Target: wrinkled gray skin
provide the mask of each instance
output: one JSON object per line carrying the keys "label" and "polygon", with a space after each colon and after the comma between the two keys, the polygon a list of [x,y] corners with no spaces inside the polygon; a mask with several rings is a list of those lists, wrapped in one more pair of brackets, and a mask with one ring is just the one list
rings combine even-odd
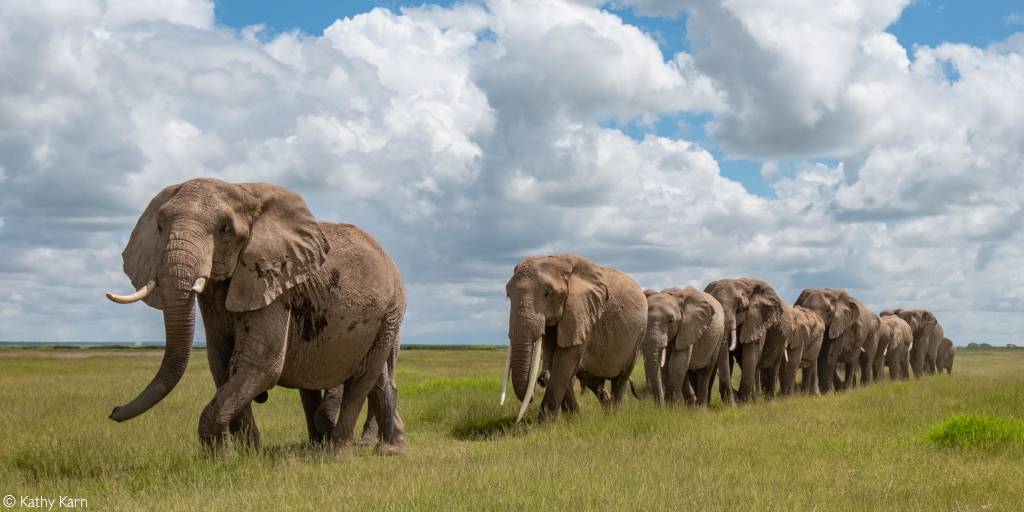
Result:
{"label": "wrinkled gray skin", "polygon": [[760,379],[759,383],[762,393],[769,398],[775,396],[776,382],[778,381],[781,394],[786,395],[793,393],[796,389],[796,375],[802,368],[802,391],[811,394],[819,394],[816,383],[817,375],[817,362],[824,330],[824,325],[814,312],[802,307],[797,306],[792,308],[786,307],[779,321],[768,330],[758,364]]}
{"label": "wrinkled gray skin", "polygon": [[913,332],[913,344],[910,354],[910,364],[915,378],[919,378],[927,373],[934,373],[938,348],[944,337],[944,331],[936,318],[930,311],[922,309],[896,309],[883,311],[882,316],[897,315],[909,324]]}
{"label": "wrinkled gray skin", "polygon": [[944,338],[940,344],[937,354],[936,362],[938,374],[944,370],[949,374],[951,374],[956,352],[956,348],[953,342],[949,338]]}
{"label": "wrinkled gray skin", "polygon": [[[348,446],[360,408],[369,395],[372,408],[394,412],[395,396],[373,390],[389,356],[398,350],[400,324],[405,310],[405,294],[400,273],[384,249],[366,233],[351,225],[316,222],[300,196],[286,189],[268,184],[233,184],[211,179],[195,179],[163,189],[141,215],[123,254],[124,269],[137,289],[154,279],[157,288],[142,300],[165,313],[166,348],[159,370],[148,386],[131,402],[114,409],[110,418],[122,422],[145,412],[169,394],[185,372],[193,342],[196,298],[204,320],[209,365],[218,391],[200,416],[198,432],[203,446],[217,451],[228,447],[229,435],[239,442],[259,446],[259,433],[249,403],[276,385],[300,389],[311,440],[321,439],[312,418],[321,404],[321,391],[344,385],[339,424],[330,435],[335,447]],[[193,287],[199,277],[208,280],[199,293]],[[402,436],[387,432],[389,443]]]}
{"label": "wrinkled gray skin", "polygon": [[[731,385],[732,362],[739,358],[742,372],[740,388],[736,397],[741,402],[754,400],[755,378],[763,342],[767,331],[781,318],[785,306],[773,288],[765,281],[744,277],[743,278],[718,280],[708,284],[704,291],[712,295],[721,304],[725,317],[725,336],[729,340],[731,351],[720,352],[719,358],[729,357],[729,362],[718,367],[724,367],[726,374],[719,375],[720,391],[724,403],[732,403],[734,392]],[[737,340],[733,348],[733,340]]]}
{"label": "wrinkled gray skin", "polygon": [[[548,256],[527,257],[517,264],[505,288],[510,301],[509,338],[510,342],[510,374],[514,391],[520,401],[530,401],[526,396],[537,342],[541,340],[542,362],[546,377],[544,396],[540,411],[540,418],[557,416],[560,410],[575,412],[578,407],[571,382],[575,375],[606,406],[621,400],[637,356],[647,317],[647,304],[642,289],[626,274],[573,254],[556,254]],[[606,379],[612,382],[611,396],[603,389]]]}
{"label": "wrinkled gray skin", "polygon": [[[858,366],[862,371],[862,382],[869,381],[877,342],[879,319],[869,309],[854,298],[846,290],[827,288],[804,289],[795,303],[814,312],[822,321],[825,326],[821,349],[818,360],[818,381],[820,393],[827,393],[835,389],[846,389],[855,386]],[[845,369],[845,377],[841,381],[838,371],[841,366]],[[861,351],[867,345],[870,351]],[[860,358],[865,353],[865,359]]]}
{"label": "wrinkled gray skin", "polygon": [[708,405],[711,383],[720,350],[727,350],[727,341],[724,335],[724,315],[721,305],[710,295],[692,287],[682,288],[670,288],[659,292],[647,291],[647,325],[641,348],[644,359],[648,386],[657,403],[685,398],[687,402],[703,406]]}

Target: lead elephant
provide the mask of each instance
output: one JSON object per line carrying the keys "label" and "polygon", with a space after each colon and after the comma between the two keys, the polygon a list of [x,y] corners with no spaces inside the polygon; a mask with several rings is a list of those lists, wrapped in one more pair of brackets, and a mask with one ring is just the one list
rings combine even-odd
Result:
{"label": "lead elephant", "polygon": [[[510,344],[503,381],[502,402],[510,375],[515,393],[522,403],[516,421],[523,417],[532,398],[543,358],[547,370],[546,387],[540,413],[541,418],[558,415],[559,410],[576,411],[578,407],[572,385],[574,375],[606,405],[620,401],[634,365],[647,320],[647,302],[642,289],[627,275],[615,269],[599,265],[586,258],[571,254],[557,254],[546,256],[528,257],[517,264],[505,290],[511,302],[509,326]],[[605,380],[612,380],[612,391],[610,397],[604,389]]]}
{"label": "lead elephant", "polygon": [[882,380],[882,363],[889,368],[889,375],[891,380],[905,380],[909,378],[910,366],[910,352],[913,341],[912,329],[903,319],[895,315],[886,315],[882,314],[878,334],[878,345],[882,350],[876,364],[876,380]]}
{"label": "lead elephant", "polygon": [[956,352],[955,344],[948,338],[943,338],[937,353],[936,363],[938,373],[940,373],[944,370],[949,374],[951,374]]}
{"label": "lead elephant", "polygon": [[936,318],[930,311],[922,309],[894,309],[882,312],[882,316],[896,315],[906,321],[910,326],[913,332],[913,344],[910,355],[910,364],[915,378],[919,378],[928,373],[934,373],[934,363],[940,343],[944,337],[943,329]]}
{"label": "lead elephant", "polygon": [[[811,310],[821,319],[825,327],[825,332],[818,360],[818,384],[820,393],[826,393],[839,388],[846,389],[855,385],[856,372],[862,361],[860,357],[865,343],[877,343],[876,339],[879,320],[873,313],[845,290],[829,288],[810,288],[802,291],[795,304]],[[845,370],[845,379],[839,379],[838,370],[841,364]]]}
{"label": "lead elephant", "polygon": [[[129,296],[107,295],[117,303],[140,301],[163,311],[167,346],[156,376],[134,400],[113,410],[110,418],[122,422],[145,412],[171,392],[186,370],[193,341],[196,297],[205,323],[208,362],[218,391],[200,415],[198,434],[204,446],[215,449],[226,448],[229,434],[238,441],[259,445],[259,434],[249,403],[275,385],[300,389],[311,440],[317,436],[312,419],[321,402],[321,391],[344,384],[339,424],[331,436],[336,447],[349,445],[357,415],[369,394],[372,406],[392,417],[395,413],[395,397],[391,393],[371,392],[389,356],[398,349],[399,329],[405,310],[405,293],[400,273],[384,249],[366,233],[352,225],[316,222],[301,197],[285,188],[266,184],[232,184],[212,179],[196,179],[165,188],[146,206],[123,253],[124,270],[138,290]],[[395,433],[385,432],[386,443],[396,443]]]}
{"label": "lead elephant", "polygon": [[796,374],[802,369],[802,388],[804,392],[815,394],[819,393],[815,384],[817,377],[817,360],[824,331],[824,324],[813,311],[797,306],[792,308],[786,307],[779,321],[767,331],[764,345],[758,365],[761,378],[760,383],[762,392],[769,397],[774,396],[777,380],[782,395],[791,394],[796,388]]}
{"label": "lead elephant", "polygon": [[730,341],[727,353],[720,353],[720,358],[728,357],[731,362],[718,366],[726,370],[719,375],[720,388],[723,402],[731,402],[733,398],[731,382],[732,361],[739,358],[741,367],[741,382],[737,400],[742,402],[754,400],[755,376],[764,338],[768,329],[777,323],[786,307],[773,288],[766,281],[744,277],[743,278],[718,280],[708,284],[704,291],[712,295],[721,304],[725,317],[725,329]]}
{"label": "lead elephant", "polygon": [[701,406],[706,406],[709,400],[711,379],[719,362],[719,351],[727,349],[724,333],[724,315],[721,305],[710,295],[691,287],[666,289],[659,292],[647,291],[647,319],[644,341],[640,344],[643,353],[648,386],[658,404],[666,400],[673,401],[683,397]]}

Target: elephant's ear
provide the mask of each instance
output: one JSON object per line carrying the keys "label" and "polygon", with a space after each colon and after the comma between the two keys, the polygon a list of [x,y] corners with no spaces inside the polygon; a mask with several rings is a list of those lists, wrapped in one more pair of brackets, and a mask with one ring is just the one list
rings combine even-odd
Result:
{"label": "elephant's ear", "polygon": [[645,289],[644,291],[643,289],[644,296],[649,298],[649,297],[658,293],[660,293],[656,291],[651,289]]}
{"label": "elephant's ear", "polygon": [[693,345],[700,339],[711,324],[715,311],[712,304],[695,290],[690,288],[695,292],[679,299],[681,315],[680,323],[675,340],[675,350],[684,350]]}
{"label": "elephant's ear", "polygon": [[[155,280],[159,271],[162,256],[165,248],[162,235],[158,231],[158,214],[161,207],[177,193],[181,184],[166,187],[153,198],[140,217],[122,254],[124,271],[129,277],[134,288],[139,289],[151,280]],[[157,309],[162,309],[161,293],[150,293],[142,300],[148,305]]]}
{"label": "elephant's ear", "polygon": [[858,318],[860,314],[860,307],[853,298],[846,293],[842,293],[838,298],[836,302],[834,315],[831,323],[829,327],[829,339],[836,339],[843,335],[854,323]]}
{"label": "elephant's ear", "polygon": [[593,263],[582,258],[574,257],[571,262],[572,270],[568,278],[568,290],[562,318],[558,325],[558,345],[562,347],[579,346],[587,339],[593,327],[601,315],[602,309],[608,298],[608,291],[605,281],[604,271]]}
{"label": "elephant's ear", "polygon": [[747,315],[739,334],[741,343],[751,343],[763,338],[769,328],[775,325],[781,317],[785,306],[774,290],[765,283],[758,282],[752,286]]}
{"label": "elephant's ear", "polygon": [[233,311],[249,311],[267,306],[285,291],[305,281],[309,275],[323,264],[329,251],[329,244],[302,198],[296,193],[277,186],[262,184],[241,185],[257,198],[259,212],[252,225],[246,247],[242,250],[234,273],[231,279],[226,303],[227,309]]}

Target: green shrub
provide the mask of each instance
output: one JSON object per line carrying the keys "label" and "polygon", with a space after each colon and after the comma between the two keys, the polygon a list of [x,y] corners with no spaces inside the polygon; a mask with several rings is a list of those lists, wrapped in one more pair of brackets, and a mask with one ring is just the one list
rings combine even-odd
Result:
{"label": "green shrub", "polygon": [[957,414],[929,429],[925,435],[926,439],[934,445],[947,448],[969,449],[993,452],[999,451],[1024,449],[1024,421],[1010,417],[963,414]]}

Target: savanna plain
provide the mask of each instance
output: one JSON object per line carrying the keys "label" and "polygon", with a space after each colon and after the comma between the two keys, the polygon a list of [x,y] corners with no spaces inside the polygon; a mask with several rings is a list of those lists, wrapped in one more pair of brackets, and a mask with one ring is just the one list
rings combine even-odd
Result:
{"label": "savanna plain", "polygon": [[[513,394],[502,408],[497,405],[504,354],[499,348],[403,350],[398,367],[399,406],[409,434],[405,454],[381,457],[365,446],[344,457],[308,447],[298,392],[275,387],[266,404],[253,404],[264,437],[260,453],[238,451],[221,459],[203,455],[195,434],[199,413],[215,391],[202,351],[193,353],[188,373],[171,395],[146,415],[120,425],[105,418],[111,409],[147,383],[159,363],[160,350],[0,350],[0,495],[85,497],[91,510],[223,510],[240,508],[255,510],[669,510],[1024,510],[1024,350],[960,350],[953,375],[930,376],[918,381],[885,383],[830,396],[788,398],[732,408],[715,403],[706,412],[685,407],[656,408],[652,402],[628,398],[615,410],[604,412],[591,394],[583,396],[580,414],[552,422],[512,425],[518,403]],[[979,428],[944,429],[957,414],[983,418]],[[638,365],[633,380],[643,382],[642,365]]]}

